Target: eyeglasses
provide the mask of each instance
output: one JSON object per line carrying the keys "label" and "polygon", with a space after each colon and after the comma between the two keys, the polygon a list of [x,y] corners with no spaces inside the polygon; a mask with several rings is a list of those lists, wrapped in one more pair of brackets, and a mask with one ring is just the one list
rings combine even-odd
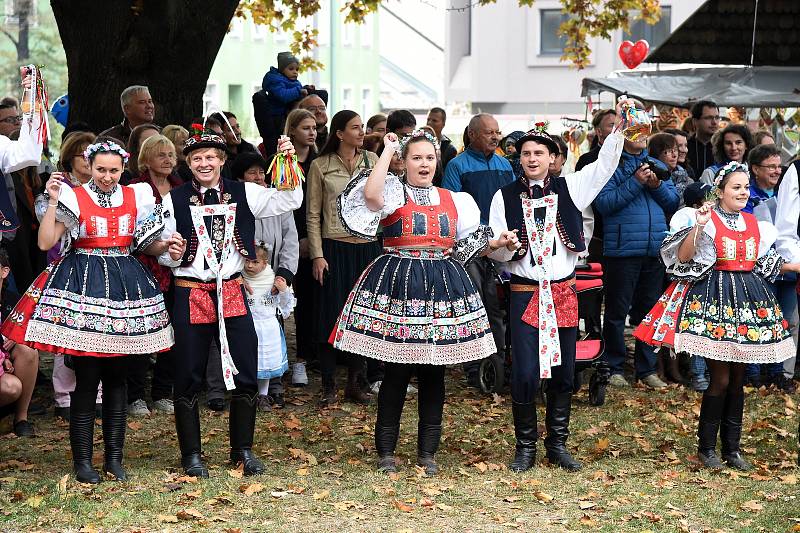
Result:
{"label": "eyeglasses", "polygon": [[775,171],[781,169],[781,166],[779,165],[760,165],[756,164],[758,165],[753,165],[763,168],[765,168],[771,171]]}
{"label": "eyeglasses", "polygon": [[722,116],[718,115],[706,115],[701,117],[702,120],[713,121],[720,121]]}
{"label": "eyeglasses", "polygon": [[23,117],[21,116],[11,116],[4,119],[0,120],[0,122],[8,124],[17,124],[21,123]]}
{"label": "eyeglasses", "polygon": [[318,106],[308,106],[304,108],[308,111],[312,112],[325,112],[327,108],[326,107],[325,105],[320,105]]}

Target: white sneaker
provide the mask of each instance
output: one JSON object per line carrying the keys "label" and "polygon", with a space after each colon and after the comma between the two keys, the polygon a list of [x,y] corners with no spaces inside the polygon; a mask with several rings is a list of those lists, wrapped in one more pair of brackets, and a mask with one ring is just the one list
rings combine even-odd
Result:
{"label": "white sneaker", "polygon": [[407,395],[413,395],[417,393],[418,391],[418,389],[412,385],[410,383],[407,387]]}
{"label": "white sneaker", "polygon": [[382,382],[382,380],[378,380],[371,384],[370,388],[370,392],[376,396],[379,392]]}
{"label": "white sneaker", "polygon": [[613,374],[609,380],[609,385],[615,387],[628,387],[631,385],[625,379],[622,374]]}
{"label": "white sneaker", "polygon": [[641,380],[644,384],[650,388],[655,389],[661,389],[669,386],[664,382],[655,374],[650,374]]}
{"label": "white sneaker", "polygon": [[292,386],[304,386],[308,385],[308,379],[306,371],[306,367],[304,362],[298,362],[293,364],[292,381]]}
{"label": "white sneaker", "polygon": [[168,414],[174,414],[174,405],[172,399],[161,399],[156,401],[155,401],[153,405],[154,411],[162,412]]}
{"label": "white sneaker", "polygon": [[141,417],[148,416],[151,414],[146,403],[143,399],[139,399],[128,405],[128,415],[134,417]]}

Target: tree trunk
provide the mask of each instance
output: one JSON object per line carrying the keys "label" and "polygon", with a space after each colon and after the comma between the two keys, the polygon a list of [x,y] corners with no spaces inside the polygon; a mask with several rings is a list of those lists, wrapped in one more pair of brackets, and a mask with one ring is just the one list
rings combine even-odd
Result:
{"label": "tree trunk", "polygon": [[18,37],[16,43],[17,55],[18,63],[27,62],[30,57],[29,42],[29,21],[31,14],[32,3],[31,0],[20,0],[17,5],[18,29]]}
{"label": "tree trunk", "polygon": [[69,122],[84,121],[98,132],[120,122],[122,115],[119,97],[123,89],[132,85],[147,85],[156,105],[156,123],[161,124],[187,124],[202,113],[202,98],[210,72],[239,0],[105,0],[101,2],[90,0],[50,0],[66,55],[68,71],[68,92],[70,99]]}

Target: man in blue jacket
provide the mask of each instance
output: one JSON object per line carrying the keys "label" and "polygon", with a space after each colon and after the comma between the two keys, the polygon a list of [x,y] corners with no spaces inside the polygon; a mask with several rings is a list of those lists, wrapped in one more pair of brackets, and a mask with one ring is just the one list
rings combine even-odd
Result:
{"label": "man in blue jacket", "polygon": [[[502,137],[497,120],[491,115],[482,113],[473,116],[468,125],[469,146],[460,154],[451,160],[446,167],[442,183],[442,187],[455,192],[467,192],[474,198],[481,211],[481,224],[488,225],[491,202],[494,195],[499,189],[515,180],[511,165],[506,159],[495,152]],[[499,350],[505,345],[505,330],[503,322],[503,312],[500,308],[497,296],[494,271],[489,258],[480,258],[471,263],[466,269],[480,294],[487,312],[493,337]],[[478,375],[479,361],[463,364],[468,383],[473,386],[479,387]]]}
{"label": "man in blue jacket", "polygon": [[[650,168],[651,164],[665,168],[661,162],[647,156],[646,138],[635,142],[626,140],[620,162],[616,171],[597,197],[595,203],[604,220],[604,232],[603,249],[605,258],[604,277],[606,296],[603,330],[606,357],[611,367],[611,386],[629,386],[622,374],[626,353],[624,333],[626,316],[630,316],[631,327],[637,325],[654,305],[662,293],[665,270],[659,259],[660,246],[669,229],[665,213],[677,211],[679,196],[671,179],[661,181]],[[653,348],[637,340],[634,354],[636,378],[653,388],[661,388],[667,385],[657,376],[657,356]]]}

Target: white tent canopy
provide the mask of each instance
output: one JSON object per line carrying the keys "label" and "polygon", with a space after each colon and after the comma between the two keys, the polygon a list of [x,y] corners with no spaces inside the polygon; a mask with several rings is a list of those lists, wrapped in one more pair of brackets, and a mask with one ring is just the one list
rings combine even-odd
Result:
{"label": "white tent canopy", "polygon": [[751,67],[735,66],[713,67],[701,67],[670,69],[617,71],[604,78],[583,78],[582,93],[583,97],[606,91],[638,98],[644,101],[688,108],[695,101],[705,99],[711,100],[722,106],[740,106],[752,108],[769,107],[800,107],[800,67]]}

